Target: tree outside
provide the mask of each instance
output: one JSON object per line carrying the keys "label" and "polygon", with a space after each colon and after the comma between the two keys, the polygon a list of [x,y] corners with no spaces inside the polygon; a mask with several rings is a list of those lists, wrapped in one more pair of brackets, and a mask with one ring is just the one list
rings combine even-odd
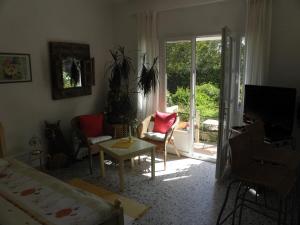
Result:
{"label": "tree outside", "polygon": [[[200,112],[200,117],[202,121],[207,118],[218,119],[219,104],[220,84],[221,60],[221,44],[220,40],[209,40],[207,41],[196,41],[196,93],[195,100],[196,110]],[[166,59],[167,83],[168,93],[167,100],[168,106],[177,105],[179,106],[179,111],[182,120],[188,121],[190,106],[190,81],[191,71],[190,73],[191,65],[191,42],[171,42],[166,44]]]}

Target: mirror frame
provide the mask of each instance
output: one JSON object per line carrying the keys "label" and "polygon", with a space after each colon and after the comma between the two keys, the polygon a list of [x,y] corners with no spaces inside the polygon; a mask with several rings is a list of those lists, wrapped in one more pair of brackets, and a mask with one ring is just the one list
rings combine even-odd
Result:
{"label": "mirror frame", "polygon": [[[90,49],[88,44],[71,43],[61,42],[49,42],[51,74],[52,92],[52,97],[54,100],[73,97],[88,95],[92,95],[92,85],[94,85],[94,59],[90,59]],[[80,60],[81,68],[81,79],[82,85],[81,87],[63,88],[63,77],[62,64],[62,60],[69,57],[73,57]]]}

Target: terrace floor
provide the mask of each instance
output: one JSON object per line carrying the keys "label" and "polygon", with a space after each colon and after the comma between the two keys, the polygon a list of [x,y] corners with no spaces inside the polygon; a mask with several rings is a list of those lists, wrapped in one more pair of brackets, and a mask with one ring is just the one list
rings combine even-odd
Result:
{"label": "terrace floor", "polygon": [[216,158],[217,154],[217,143],[209,143],[201,142],[199,143],[194,143],[194,153],[204,154],[205,155]]}
{"label": "terrace floor", "polygon": [[214,163],[216,163],[217,155],[217,143],[199,142],[201,143],[194,143],[194,145],[192,157],[198,159]]}

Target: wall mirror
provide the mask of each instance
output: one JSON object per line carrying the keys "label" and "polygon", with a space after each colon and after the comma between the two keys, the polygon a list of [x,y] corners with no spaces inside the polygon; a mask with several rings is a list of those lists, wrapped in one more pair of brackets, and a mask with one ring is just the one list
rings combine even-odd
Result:
{"label": "wall mirror", "polygon": [[90,50],[88,44],[69,43],[61,42],[49,42],[50,54],[51,71],[52,91],[52,99],[59,99],[87,95],[91,95],[91,86],[94,85],[94,60],[90,56]]}

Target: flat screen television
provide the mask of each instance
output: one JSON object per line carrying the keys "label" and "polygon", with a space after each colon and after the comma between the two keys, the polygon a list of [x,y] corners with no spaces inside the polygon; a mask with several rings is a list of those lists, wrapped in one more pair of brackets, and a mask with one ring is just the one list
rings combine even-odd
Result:
{"label": "flat screen television", "polygon": [[285,139],[291,137],[293,128],[294,119],[295,111],[296,93],[296,89],[292,88],[286,88],[266,86],[245,85],[244,113],[244,120],[254,118],[258,118],[262,119],[265,125],[265,133],[266,139],[272,141],[276,141]]}

